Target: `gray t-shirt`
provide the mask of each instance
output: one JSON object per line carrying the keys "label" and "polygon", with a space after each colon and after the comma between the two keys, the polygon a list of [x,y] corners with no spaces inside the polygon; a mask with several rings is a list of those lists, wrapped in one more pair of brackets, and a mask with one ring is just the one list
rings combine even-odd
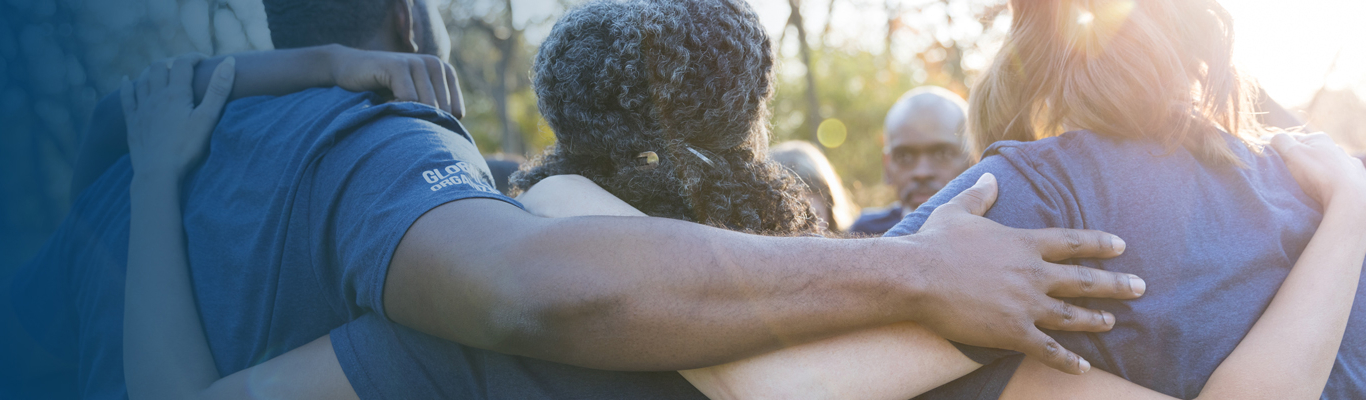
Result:
{"label": "gray t-shirt", "polygon": [[[997,176],[1001,195],[986,217],[1008,226],[1023,228],[1055,227],[1100,230],[1118,235],[1128,243],[1125,254],[1111,260],[1082,260],[1079,265],[1140,275],[1148,284],[1144,297],[1130,301],[1091,299],[1070,300],[1076,305],[1115,313],[1118,322],[1110,333],[1047,332],[1100,369],[1177,398],[1196,397],[1215,368],[1229,355],[1264,311],[1323,218],[1319,206],[1302,192],[1277,154],[1268,147],[1258,156],[1230,136],[1225,136],[1247,169],[1205,162],[1183,148],[1170,149],[1153,142],[1115,139],[1084,130],[1032,142],[1001,141],[987,149],[983,161],[970,169],[889,232],[889,237],[916,232],[934,208],[971,186],[985,172]],[[1366,304],[1357,302],[1325,393],[1324,398],[1366,398]],[[964,353],[987,366],[973,374],[926,394],[924,398],[997,398],[1018,365],[1018,353],[959,345]]]}

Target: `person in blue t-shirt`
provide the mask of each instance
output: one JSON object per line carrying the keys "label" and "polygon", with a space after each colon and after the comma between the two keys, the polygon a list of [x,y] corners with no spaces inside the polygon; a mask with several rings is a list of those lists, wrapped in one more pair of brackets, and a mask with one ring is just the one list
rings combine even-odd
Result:
{"label": "person in blue t-shirt", "polygon": [[[601,371],[677,370],[717,364],[866,327],[913,320],[964,343],[1023,350],[1072,373],[1087,367],[1034,326],[1093,331],[1109,329],[1109,315],[1078,308],[1058,309],[1047,294],[1129,299],[1142,295],[1142,281],[1128,274],[1087,272],[1107,284],[1085,292],[1077,269],[1044,261],[1118,255],[1120,239],[1096,231],[1019,231],[985,221],[965,208],[941,212],[929,226],[968,226],[907,239],[842,240],[764,237],[663,218],[541,218],[495,191],[470,136],[445,109],[457,110],[453,78],[436,57],[401,58],[408,74],[370,77],[402,99],[405,93],[437,108],[334,88],[309,90],[284,96],[243,98],[227,106],[210,142],[207,159],[184,179],[183,214],[191,284],[215,370],[222,375],[245,374],[257,394],[267,393],[271,383],[346,383],[346,393],[369,397],[427,397],[456,384],[448,396],[553,396],[558,394],[649,393],[662,387],[685,396],[698,394],[673,373],[662,374],[657,386],[628,391],[639,376]],[[77,361],[82,368],[74,379],[88,398],[123,398],[123,273],[128,259],[129,189],[135,172],[127,158],[113,157],[83,191],[58,232],[14,281],[24,326],[54,351]],[[281,47],[340,43],[369,49],[443,54],[442,41],[426,37],[442,30],[426,1],[267,1],[273,34],[304,38]],[[724,28],[740,31],[762,58],[759,71],[735,70],[713,53],[702,66],[747,77],[733,82],[762,89],[716,103],[758,114],[769,93],[772,56],[752,11],[743,2],[688,2],[689,13],[739,13],[745,22]],[[417,335],[461,354],[441,376],[428,376],[408,363],[416,342],[378,340],[397,333]],[[236,57],[237,82],[215,93],[272,93],[283,89],[259,53]],[[684,155],[731,164],[725,141],[656,149],[661,172]],[[92,140],[124,136],[119,98],[103,101],[90,126]],[[201,94],[220,58],[198,63],[196,92]],[[308,50],[270,54],[315,66]],[[349,12],[362,18],[297,18],[319,12]],[[1033,265],[1035,270],[988,273],[1012,265]],[[649,16],[631,13],[618,20],[629,25]],[[646,168],[633,153],[620,165]],[[748,211],[733,216],[748,225],[757,219]],[[604,100],[603,108],[645,104]],[[139,83],[164,76],[155,66]],[[718,218],[726,215],[723,206],[705,210]],[[289,20],[308,29],[274,26]],[[801,220],[771,223],[799,227]],[[963,205],[979,204],[966,194]],[[327,71],[356,67],[331,65]]]}
{"label": "person in blue t-shirt", "polygon": [[[924,398],[1095,398],[1104,390],[1105,398],[1366,399],[1366,302],[1359,302],[1362,261],[1366,253],[1366,186],[1361,183],[1366,170],[1322,134],[1292,138],[1284,133],[1274,137],[1269,147],[1256,138],[1268,131],[1255,122],[1251,87],[1231,64],[1233,18],[1217,2],[1176,0],[1071,2],[1012,0],[1014,24],[994,64],[981,76],[970,97],[969,136],[984,158],[889,232],[888,236],[915,234],[933,211],[987,173],[1000,180],[1000,198],[986,217],[1010,226],[1101,229],[1125,236],[1130,246],[1123,256],[1104,261],[1081,260],[1080,265],[1145,276],[1151,284],[1145,297],[1136,301],[1078,300],[1072,303],[1112,311],[1119,322],[1107,333],[1050,332],[1061,344],[1076,349],[1101,372],[1075,376],[1051,373],[1030,357],[995,351],[973,351],[986,368],[927,394]],[[1319,158],[1339,175],[1304,181],[1315,169],[1294,161],[1302,157]]]}
{"label": "person in blue t-shirt", "polygon": [[921,205],[971,165],[963,137],[967,106],[960,96],[943,88],[927,86],[915,89],[902,95],[887,113],[884,126],[884,148],[883,155],[884,179],[896,192],[898,201],[885,208],[865,211],[850,228],[851,232],[868,235],[881,235],[902,220],[903,216]]}
{"label": "person in blue t-shirt", "polygon": [[[974,368],[976,364],[944,341],[913,325],[897,325],[805,345],[722,366],[683,372],[686,377],[702,391],[714,396],[741,393],[773,394],[772,385],[789,394],[808,394],[821,389],[840,397],[865,397],[877,394],[899,393],[907,397]],[[412,386],[436,388],[430,393],[457,393],[471,384],[459,381],[443,382],[438,378],[459,370],[463,363],[450,361],[469,358],[467,349],[413,331],[385,327],[383,320],[366,316],[331,335],[336,350],[335,358],[360,365],[390,365],[400,371],[427,371],[433,375],[387,383],[374,383],[375,378],[347,372],[351,382],[365,387],[384,388],[380,393],[412,393]],[[675,143],[654,144],[662,147],[683,145],[683,151],[658,153],[624,165],[627,176],[655,174],[673,156],[693,157],[684,160],[673,159],[683,167],[715,168],[707,173],[723,174],[736,170],[756,170],[762,174],[765,160],[746,157],[744,152],[756,152],[749,144],[754,142],[749,129],[721,130],[696,129],[672,132]],[[565,102],[554,101],[560,94],[581,92],[576,86],[594,83],[593,79],[538,86],[539,97],[565,108],[549,107],[544,111],[560,136],[561,143],[589,143],[605,139],[620,127],[606,126],[601,130],[568,130],[561,127],[605,119],[603,114],[576,115],[565,111],[574,109],[572,105],[593,100],[580,98]],[[613,175],[599,176],[589,171],[587,180],[601,184],[609,192],[622,193],[635,200],[630,206],[652,209],[658,214],[668,214],[673,197],[651,185],[669,187],[669,176],[651,180],[612,180]],[[555,39],[583,33],[580,26],[595,26],[596,18],[611,18],[615,12],[642,11],[617,4],[598,3],[565,17],[575,23],[557,27],[542,54],[550,54],[567,49],[582,49],[583,43],[597,43],[617,49],[629,49],[633,46],[616,46],[605,40],[580,40],[569,44]],[[524,185],[552,172],[573,171],[573,165],[592,165],[588,160],[603,156],[601,151],[573,153],[559,147],[535,163],[519,183]],[[708,223],[777,233],[810,230],[799,220],[783,225],[745,226],[744,213],[734,217],[720,216]],[[546,203],[565,203],[566,197],[534,193],[547,188],[537,185],[528,190],[523,200],[533,212],[547,212]],[[629,114],[621,111],[616,119],[629,122],[647,116],[695,112],[692,107],[678,107],[673,101],[653,103],[657,112]],[[302,347],[300,353],[291,353],[258,367],[253,373],[274,376],[281,367],[296,364],[312,350]],[[593,58],[581,58],[573,62],[547,57],[538,62],[538,76],[552,66],[570,71],[580,68],[593,68]],[[649,146],[657,137],[647,131],[641,136],[614,136],[615,144]],[[734,159],[715,157],[720,152],[710,145],[716,141],[739,143]],[[751,111],[728,106],[735,117],[722,116],[718,121],[756,121]],[[1341,240],[1342,226],[1325,226],[1319,241]],[[1309,251],[1308,260],[1352,257]],[[694,90],[685,85],[678,87],[666,85],[651,88],[662,92]],[[629,91],[631,79],[616,77],[618,85],[607,85]],[[778,203],[784,205],[791,193],[777,188]],[[355,346],[386,348],[389,352],[355,351]],[[740,84],[721,88],[762,91],[762,89]],[[742,64],[751,54],[741,54],[725,58]],[[856,360],[866,371],[842,365],[849,359]],[[1337,266],[1361,263],[1360,257],[1350,261],[1327,263]],[[708,188],[707,195],[725,195],[726,191]],[[648,52],[657,47],[648,44],[637,48]],[[645,215],[629,206],[626,214]],[[622,59],[599,51],[604,59]],[[735,97],[728,89],[716,95]],[[1300,163],[1310,157],[1301,149]],[[406,358],[385,353],[410,353]],[[708,65],[705,58],[691,65]],[[1332,155],[1330,143],[1322,154]],[[676,121],[692,122],[689,118],[672,118]],[[721,161],[738,167],[721,167]],[[646,56],[642,59],[657,60],[661,57]],[[687,100],[691,96],[668,96]],[[1327,156],[1316,160],[1338,160]],[[700,70],[702,76],[716,76]],[[713,184],[728,184],[723,179]],[[672,5],[653,4],[662,8]]]}

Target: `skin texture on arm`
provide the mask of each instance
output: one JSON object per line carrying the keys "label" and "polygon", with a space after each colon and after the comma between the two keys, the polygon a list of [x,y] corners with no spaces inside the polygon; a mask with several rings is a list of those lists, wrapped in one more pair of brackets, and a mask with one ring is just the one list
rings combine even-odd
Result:
{"label": "skin texture on arm", "polygon": [[[710,399],[847,399],[907,399],[964,375],[981,366],[965,356],[946,340],[912,322],[903,322],[782,349],[754,357],[722,365],[679,372]],[[533,214],[556,217],[595,215],[643,216],[644,214],[607,192],[589,180],[577,175],[558,175],[542,180],[517,199]]]}
{"label": "skin texture on arm", "polygon": [[[1264,313],[1239,344],[1211,375],[1198,399],[1318,399],[1323,391],[1339,348],[1356,294],[1366,249],[1366,212],[1360,205],[1366,202],[1366,173],[1360,161],[1348,156],[1323,133],[1295,138],[1281,133],[1272,142],[1305,192],[1324,206],[1325,212],[1321,224]],[[1092,373],[1079,376],[1060,374],[1031,359],[1026,359],[1007,386],[1002,399],[1074,399],[1095,398],[1098,393],[1106,393],[1106,398],[1125,399],[1163,399],[1168,397],[1109,374]]]}
{"label": "skin texture on arm", "polygon": [[1049,364],[1073,373],[1083,370],[1082,361],[1037,330],[1036,326],[1103,332],[1111,326],[1102,313],[1085,309],[1060,310],[1064,303],[1052,297],[1104,296],[1134,298],[1130,276],[1042,262],[1075,257],[1074,252],[1113,255],[1121,249],[1110,235],[1078,231],[1009,229],[976,216],[985,211],[985,190],[996,188],[990,177],[933,215],[921,234],[903,238],[849,240],[761,237],[666,219],[615,217],[538,218],[503,202],[477,199],[464,200],[432,209],[411,227],[397,249],[386,283],[385,302],[390,319],[436,336],[480,348],[586,367],[613,370],[679,370],[721,364],[785,347],[897,322],[917,321],[939,334],[966,343],[1024,350],[1053,361]]}
{"label": "skin texture on arm", "polygon": [[[451,66],[430,55],[358,50],[336,45],[239,53],[235,55],[237,75],[229,99],[266,95],[283,95],[315,87],[337,86],[354,91],[379,91],[392,93],[396,100],[420,102],[445,110],[458,118],[463,117],[464,107],[457,79]],[[120,103],[120,94],[115,92],[101,100],[96,106],[79,148],[74,168],[71,194],[76,196],[128,151],[124,115]],[[194,71],[194,99],[197,104],[203,97],[215,68],[225,57],[200,60]]]}
{"label": "skin texture on arm", "polygon": [[[947,383],[980,367],[946,340],[912,322],[904,322],[856,332],[828,339],[787,348],[770,353],[718,366],[679,372],[710,399],[907,399]],[[1065,376],[1071,375],[1050,369],[1054,373]]]}
{"label": "skin texture on arm", "polygon": [[197,108],[192,105],[190,82],[195,56],[178,58],[173,65],[153,65],[136,84],[125,82],[121,90],[123,110],[128,116],[128,142],[135,175],[130,187],[131,211],[124,328],[124,372],[130,399],[356,398],[332,350],[327,336],[254,367],[221,380],[200,323],[191,287],[187,252],[180,210],[180,183],[185,173],[202,155],[232,86],[234,61],[230,58],[216,68],[204,102]]}

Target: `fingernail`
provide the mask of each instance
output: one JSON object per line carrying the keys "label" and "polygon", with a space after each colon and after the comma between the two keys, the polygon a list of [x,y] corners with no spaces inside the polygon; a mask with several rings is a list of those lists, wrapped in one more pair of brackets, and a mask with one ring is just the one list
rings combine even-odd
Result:
{"label": "fingernail", "polygon": [[1126,243],[1122,239],[1117,236],[1112,236],[1111,240],[1113,249],[1115,250],[1117,254],[1121,254],[1125,251],[1126,247]]}
{"label": "fingernail", "polygon": [[1102,312],[1103,321],[1107,327],[1112,327],[1115,323],[1115,318],[1112,313],[1106,312]]}
{"label": "fingernail", "polygon": [[990,173],[984,173],[975,184],[975,186],[985,185],[986,184],[993,183],[995,180],[994,175]]}
{"label": "fingernail", "polygon": [[1143,295],[1146,290],[1146,284],[1144,280],[1134,275],[1130,275],[1129,277],[1132,291],[1137,295]]}
{"label": "fingernail", "polygon": [[235,57],[230,56],[226,58],[225,58],[223,62],[231,66],[235,66]]}
{"label": "fingernail", "polygon": [[1079,358],[1079,368],[1082,373],[1084,373],[1088,372],[1091,368],[1091,364],[1086,360],[1082,358]]}

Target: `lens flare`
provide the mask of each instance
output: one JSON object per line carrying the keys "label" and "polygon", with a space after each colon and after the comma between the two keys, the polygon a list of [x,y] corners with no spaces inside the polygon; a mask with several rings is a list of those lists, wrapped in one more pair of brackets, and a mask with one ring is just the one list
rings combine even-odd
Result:
{"label": "lens flare", "polygon": [[843,122],[834,118],[829,118],[820,123],[817,129],[817,137],[820,143],[827,148],[836,148],[840,146],[844,143],[847,136],[847,128]]}

